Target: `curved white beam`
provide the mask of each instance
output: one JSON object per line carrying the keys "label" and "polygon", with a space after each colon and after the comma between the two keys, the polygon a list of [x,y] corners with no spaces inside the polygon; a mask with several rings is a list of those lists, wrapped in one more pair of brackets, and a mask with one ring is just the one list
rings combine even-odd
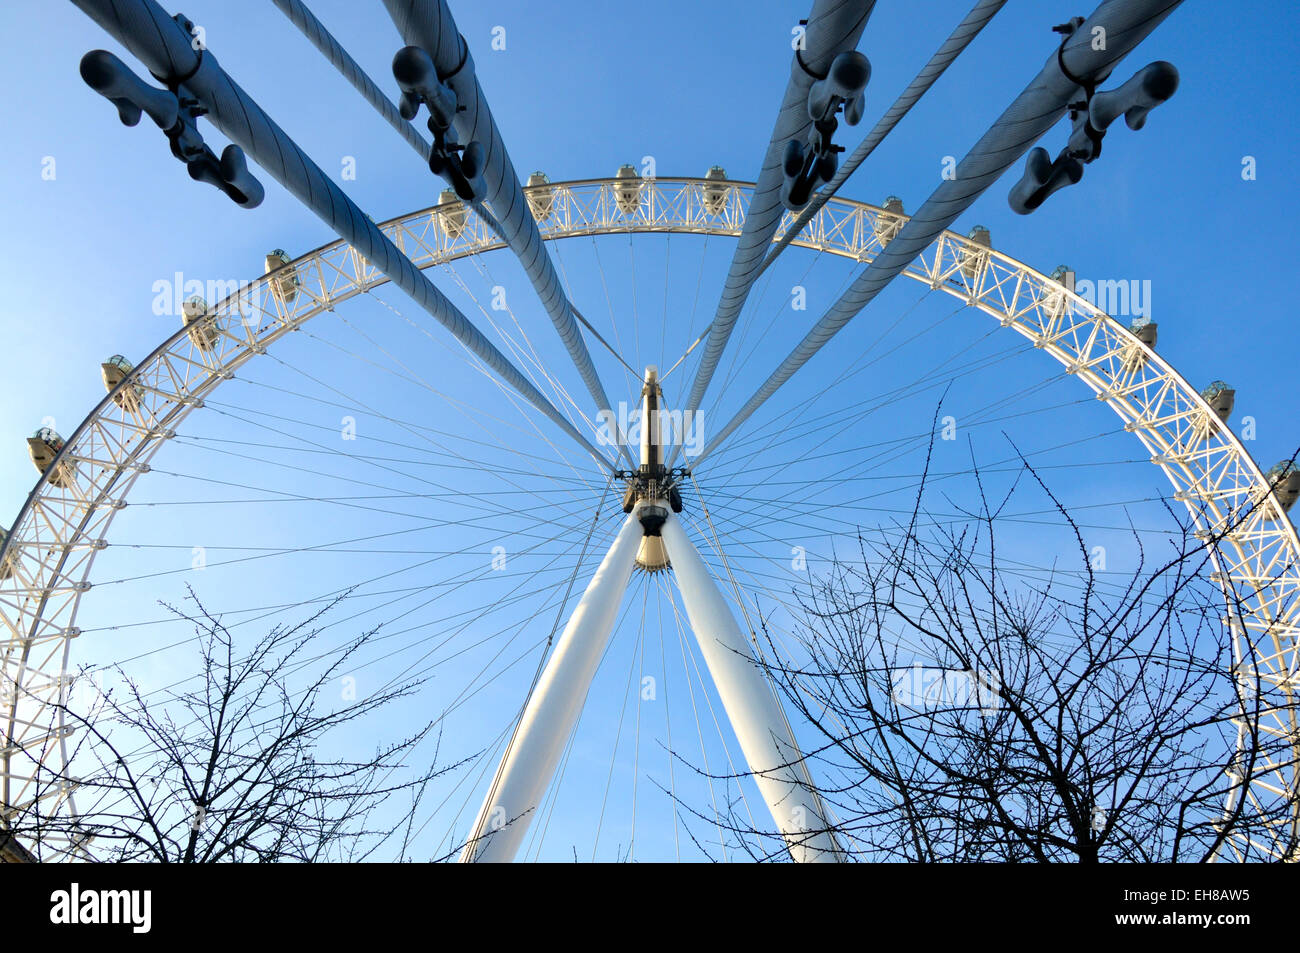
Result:
{"label": "curved white beam", "polygon": [[[1252,733],[1244,728],[1237,741],[1250,772],[1233,777],[1251,812],[1274,813],[1276,792],[1295,784],[1300,738],[1294,722],[1295,674],[1300,668],[1300,539],[1264,475],[1235,435],[1172,365],[1096,307],[1038,270],[949,231],[904,270],[904,276],[967,303],[1052,358],[1114,411],[1172,484],[1171,500],[1183,502],[1208,539],[1228,537],[1211,551],[1218,582],[1242,616],[1232,628],[1238,676],[1259,676],[1264,714],[1251,720],[1263,734],[1297,739],[1288,756],[1251,753]],[[214,307],[215,345],[203,350],[181,329],[161,344],[71,432],[58,462],[74,468],[75,480],[59,486],[39,478],[0,549],[0,633],[0,710],[9,710],[10,747],[0,746],[0,812],[31,797],[35,764],[66,762],[65,740],[55,741],[37,763],[13,756],[14,747],[46,744],[49,698],[68,665],[68,648],[76,636],[81,595],[90,589],[96,554],[111,543],[113,521],[157,453],[222,381],[312,318],[384,283],[386,278],[355,249],[336,241],[294,261],[302,286],[292,301],[274,292],[275,274]],[[644,204],[631,215],[616,202],[621,180],[603,179],[558,183],[527,191],[548,201],[540,226],[547,240],[648,231],[736,237],[744,214],[746,183],[660,177],[643,185]],[[379,226],[422,270],[504,247],[474,213],[462,220],[458,204],[411,212]],[[869,205],[834,197],[793,244],[859,262],[873,261],[901,219]],[[1234,838],[1230,850],[1243,859],[1287,856],[1300,821],[1294,809],[1269,844]]]}

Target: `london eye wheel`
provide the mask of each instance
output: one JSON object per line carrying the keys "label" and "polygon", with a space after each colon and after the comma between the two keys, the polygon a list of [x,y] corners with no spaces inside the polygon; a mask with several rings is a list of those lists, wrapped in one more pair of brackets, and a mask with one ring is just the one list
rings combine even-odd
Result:
{"label": "london eye wheel", "polygon": [[[455,764],[414,811],[413,841],[424,855],[470,860],[743,857],[735,817],[772,836],[760,855],[815,862],[858,855],[802,753],[810,740],[754,661],[767,650],[797,652],[800,575],[862,532],[888,534],[926,470],[935,470],[960,521],[972,453],[989,480],[1012,480],[1027,460],[1089,515],[1089,534],[1119,562],[1134,524],[1154,539],[1171,533],[1168,503],[1186,508],[1223,594],[1232,659],[1208,658],[1250,698],[1230,738],[1220,809],[1268,819],[1222,845],[1221,859],[1295,859],[1295,624],[1300,544],[1286,511],[1300,489],[1293,466],[1261,469],[1228,424],[1234,394],[1223,382],[1194,387],[1156,349],[1155,324],[1125,321],[1080,292],[1069,269],[1029,265],[957,218],[1013,162],[1030,153],[1012,201],[1030,212],[1077,175],[1071,154],[1042,166],[1030,147],[1086,94],[1083,133],[1169,98],[1158,68],[1105,95],[1095,88],[1178,3],[1106,1],[1091,19],[1124,40],[1096,51],[1087,22],[1070,24],[1044,70],[931,197],[910,215],[894,196],[874,205],[841,197],[838,187],[1003,4],[979,2],[860,149],[835,171],[836,120],[857,122],[868,70],[853,52],[875,4],[814,4],[781,113],[758,181],[660,176],[627,164],[612,176],[553,182],[542,173],[518,180],[445,2],[386,2],[406,46],[393,66],[402,101],[393,107],[300,2],[276,2],[449,183],[436,204],[374,224],[191,39],[192,25],[149,2],[76,2],[168,87],[149,88],[109,54],[82,62],[91,88],[185,137],[187,96],[236,144],[234,153],[190,152],[190,173],[251,207],[260,201],[243,153],[334,228],[341,238],[303,254],[271,251],[261,278],[232,287],[169,285],[157,294],[177,325],[148,355],[103,361],[104,398],[66,437],[45,425],[27,441],[40,477],[0,548],[0,611],[5,621],[0,803],[5,818],[94,816],[104,796],[78,786],[79,726],[69,719],[68,687],[121,678],[159,705],[193,678],[193,640],[162,607],[195,592],[230,631],[247,636],[328,607],[310,647],[327,664],[360,628],[376,635],[342,670],[343,691],[370,693],[412,683],[400,715],[436,724],[438,756]],[[1041,507],[1000,514],[1012,537],[1005,555],[1030,588],[1054,572]],[[64,827],[35,847],[48,857],[95,857],[96,844]],[[392,725],[365,724],[346,743],[363,746]],[[428,114],[430,144],[405,119]],[[936,441],[937,418],[963,438]]]}

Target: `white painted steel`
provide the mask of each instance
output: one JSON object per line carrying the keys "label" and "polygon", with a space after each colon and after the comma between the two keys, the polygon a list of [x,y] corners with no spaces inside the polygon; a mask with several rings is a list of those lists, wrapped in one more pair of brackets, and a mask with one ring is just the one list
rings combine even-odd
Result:
{"label": "white painted steel", "polygon": [[526,706],[479,813],[461,857],[462,862],[508,862],[513,860],[553,777],[564,748],[575,727],[611,633],[632,572],[634,559],[643,534],[635,511],[628,516],[561,635]]}
{"label": "white painted steel", "polygon": [[835,862],[842,858],[807,769],[780,704],[757,663],[748,643],[702,560],[679,521],[670,513],[661,531],[685,609],[717,691],[758,788],[788,846],[792,858],[797,862]]}
{"label": "white painted steel", "polygon": [[[1259,467],[1240,441],[1174,367],[1114,319],[1040,271],[958,234],[945,232],[903,271],[904,276],[963,301],[1057,362],[1115,412],[1171,483],[1170,498],[1185,505],[1207,539],[1227,536],[1212,548],[1217,580],[1235,609],[1233,674],[1251,705],[1235,744],[1243,755],[1229,773],[1227,810],[1271,811],[1270,800],[1296,786],[1300,732],[1293,720],[1295,690],[1300,669],[1300,538]],[[39,799],[45,812],[75,811],[73,791],[38,791],[35,773],[62,771],[68,734],[53,703],[63,685],[81,597],[89,589],[95,556],[110,543],[110,527],[150,462],[222,382],[314,317],[387,283],[387,277],[359,249],[334,241],[291,263],[302,284],[292,300],[280,296],[270,276],[210,308],[215,345],[204,351],[180,328],[120,381],[114,393],[135,395],[120,404],[109,394],[68,437],[58,462],[73,467],[73,479],[62,486],[40,477],[0,549],[9,574],[0,580],[0,779],[0,826]],[[595,235],[653,233],[737,236],[747,211],[749,185],[741,182],[661,177],[642,183],[642,203],[634,215],[618,209],[615,178],[545,185],[552,207],[541,231],[548,241]],[[451,229],[447,218],[465,210],[458,202],[412,212],[378,226],[421,270],[502,249],[505,244],[477,214],[469,212],[461,228]],[[884,235],[907,218],[837,196],[822,207],[792,244],[867,264],[882,253]],[[1293,811],[1268,840],[1232,837],[1225,857],[1291,859],[1300,817]],[[1256,732],[1295,739],[1290,757],[1250,757]],[[721,208],[709,199],[721,190]]]}

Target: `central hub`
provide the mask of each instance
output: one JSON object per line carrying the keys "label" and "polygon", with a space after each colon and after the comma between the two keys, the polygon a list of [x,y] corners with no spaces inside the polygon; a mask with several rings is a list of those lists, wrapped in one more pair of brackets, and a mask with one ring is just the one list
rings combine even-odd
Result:
{"label": "central hub", "polygon": [[657,503],[642,503],[637,510],[637,515],[643,529],[644,533],[636,558],[636,564],[649,572],[656,572],[668,568],[670,564],[660,531],[669,516],[668,508]]}
{"label": "central hub", "polygon": [[636,511],[645,534],[636,559],[637,565],[653,573],[669,567],[669,561],[659,532],[671,512],[682,512],[682,502],[677,482],[688,471],[669,471],[664,462],[664,436],[661,410],[662,394],[656,367],[650,366],[646,368],[641,398],[640,464],[637,470],[618,473],[627,481],[623,504],[624,513]]}

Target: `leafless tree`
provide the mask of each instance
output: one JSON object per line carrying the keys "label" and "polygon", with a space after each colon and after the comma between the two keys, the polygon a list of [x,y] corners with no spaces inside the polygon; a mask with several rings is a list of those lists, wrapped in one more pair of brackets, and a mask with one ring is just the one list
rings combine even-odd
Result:
{"label": "leafless tree", "polygon": [[[373,724],[373,716],[414,692],[422,682],[410,681],[355,698],[338,690],[339,682],[377,630],[355,637],[322,660],[310,650],[320,633],[317,624],[345,595],[294,625],[277,626],[242,651],[220,618],[209,614],[191,592],[192,610],[170,610],[196,628],[201,669],[184,690],[149,693],[117,668],[114,687],[98,692],[95,706],[72,705],[76,692],[66,693],[54,708],[77,740],[65,769],[42,768],[36,779],[44,792],[74,792],[77,811],[50,811],[47,797],[10,821],[8,834],[37,860],[82,857],[111,861],[203,863],[211,862],[344,861],[408,859],[416,810],[429,782],[465,762],[439,767],[435,722],[353,758],[329,756],[350,727]],[[413,765],[426,738],[435,749],[424,766]]]}
{"label": "leafless tree", "polygon": [[[1139,532],[1131,530],[1138,564],[1117,583],[1097,569],[1082,527],[1023,458],[1020,476],[1000,499],[991,501],[978,469],[971,470],[979,505],[960,519],[930,511],[924,479],[909,518],[884,530],[860,531],[854,559],[836,559],[796,594],[796,646],[779,644],[765,622],[757,634],[766,672],[788,705],[812,728],[805,755],[838,841],[849,857],[871,861],[1152,862],[1268,857],[1262,845],[1296,856],[1297,793],[1283,778],[1295,776],[1294,733],[1269,733],[1267,724],[1296,724],[1295,699],[1234,660],[1229,620],[1241,617],[1213,579],[1213,554],[1224,540],[1197,532],[1197,521],[1166,508],[1176,527],[1166,548],[1149,553]],[[1043,495],[1076,553],[1045,572],[1025,574],[999,548],[1000,517],[1012,499],[1027,492]],[[726,823],[733,846],[759,858],[784,858],[782,840],[734,810]],[[1281,790],[1248,800],[1235,779],[1263,779]]]}

